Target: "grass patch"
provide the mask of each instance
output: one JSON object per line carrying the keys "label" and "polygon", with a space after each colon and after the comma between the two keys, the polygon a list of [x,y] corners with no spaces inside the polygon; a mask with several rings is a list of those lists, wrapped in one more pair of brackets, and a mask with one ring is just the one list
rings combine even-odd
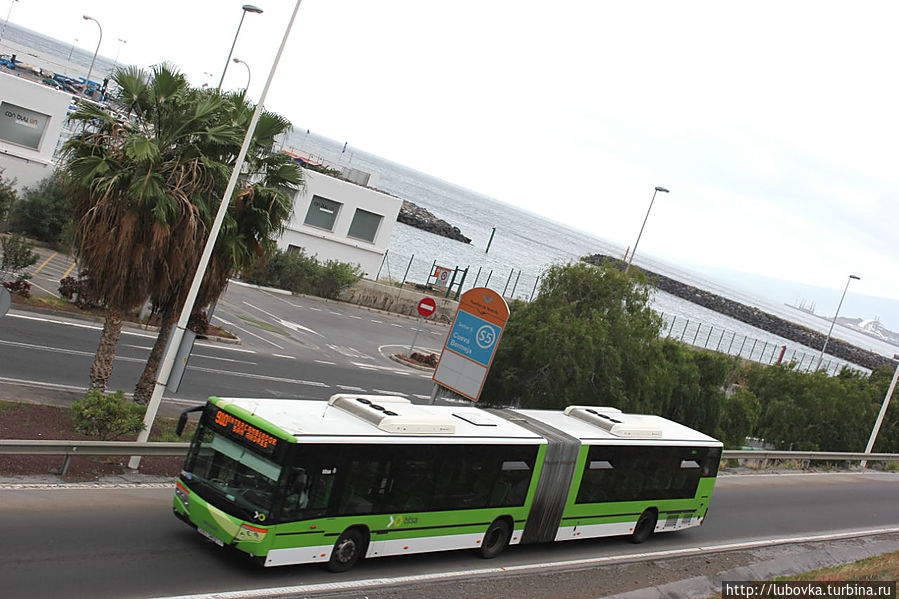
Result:
{"label": "grass patch", "polygon": [[263,321],[256,320],[256,319],[239,316],[241,320],[258,328],[271,332],[276,333],[289,338],[290,337],[290,333],[284,329]]}

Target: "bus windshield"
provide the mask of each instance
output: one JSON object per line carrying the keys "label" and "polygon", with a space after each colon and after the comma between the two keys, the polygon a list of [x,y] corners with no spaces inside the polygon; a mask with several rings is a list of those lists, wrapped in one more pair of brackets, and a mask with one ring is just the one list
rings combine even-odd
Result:
{"label": "bus windshield", "polygon": [[233,506],[238,508],[246,520],[266,521],[271,515],[282,467],[274,462],[204,426],[191,448],[183,476],[189,481],[212,491],[214,496],[204,497],[215,505],[233,513]]}

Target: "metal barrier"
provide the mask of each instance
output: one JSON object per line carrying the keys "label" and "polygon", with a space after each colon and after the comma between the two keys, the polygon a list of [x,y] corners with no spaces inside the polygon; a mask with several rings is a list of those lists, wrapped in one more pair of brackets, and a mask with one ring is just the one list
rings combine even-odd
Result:
{"label": "metal barrier", "polygon": [[[190,444],[179,442],[84,441],[36,440],[0,440],[0,455],[61,455],[66,457],[60,474],[65,475],[72,456],[129,456],[133,455],[146,456],[184,456]],[[762,450],[723,450],[722,459],[792,460],[807,461],[899,461],[899,454],[854,452],[786,451]]]}

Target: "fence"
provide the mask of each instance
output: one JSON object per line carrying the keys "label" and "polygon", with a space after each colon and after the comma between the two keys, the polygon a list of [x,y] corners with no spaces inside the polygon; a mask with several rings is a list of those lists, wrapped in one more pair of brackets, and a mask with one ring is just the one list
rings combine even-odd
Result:
{"label": "fence", "polygon": [[[681,316],[662,314],[664,325],[662,331],[662,336],[678,340],[693,346],[711,350],[763,364],[792,364],[795,370],[809,372],[816,370],[817,358],[819,353],[802,346],[798,349],[790,347],[785,343],[751,337]],[[835,375],[847,368],[858,372],[867,373],[867,371],[840,360],[827,356],[821,367],[829,374]]]}

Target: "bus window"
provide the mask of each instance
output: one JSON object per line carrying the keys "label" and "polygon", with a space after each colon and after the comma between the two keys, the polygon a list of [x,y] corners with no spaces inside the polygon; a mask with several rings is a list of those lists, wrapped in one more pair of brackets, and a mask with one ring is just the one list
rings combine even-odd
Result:
{"label": "bus window", "polygon": [[376,507],[380,505],[381,497],[386,489],[386,482],[381,473],[382,460],[367,458],[350,461],[345,475],[343,491],[338,506],[338,514],[368,514],[376,512]]}

